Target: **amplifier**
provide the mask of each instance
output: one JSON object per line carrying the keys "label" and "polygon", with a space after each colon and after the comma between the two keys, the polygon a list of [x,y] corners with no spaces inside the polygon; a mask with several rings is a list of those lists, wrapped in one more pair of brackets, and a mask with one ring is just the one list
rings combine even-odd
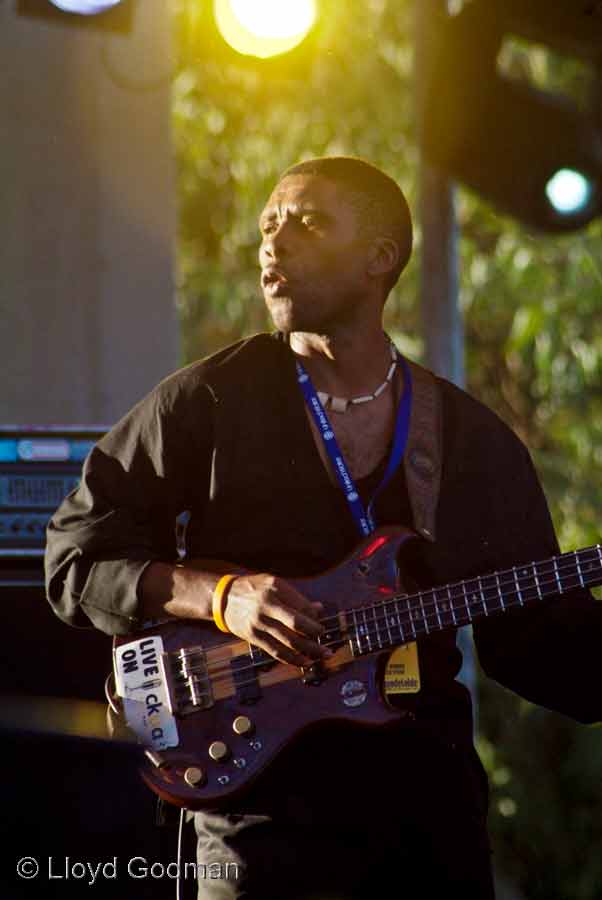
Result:
{"label": "amplifier", "polygon": [[102,700],[104,678],[111,666],[111,646],[109,637],[93,629],[77,629],[67,626],[55,616],[45,598],[43,564],[46,525],[64,497],[78,485],[84,458],[97,440],[107,431],[108,427],[46,427],[0,426],[0,628],[2,635],[1,661],[3,673],[0,694],[46,696]]}
{"label": "amplifier", "polygon": [[48,521],[65,496],[78,485],[84,459],[96,441],[108,430],[108,426],[81,427],[77,426],[0,426],[0,574],[5,562],[19,563],[21,569],[28,559],[42,559],[44,551],[45,532]]}

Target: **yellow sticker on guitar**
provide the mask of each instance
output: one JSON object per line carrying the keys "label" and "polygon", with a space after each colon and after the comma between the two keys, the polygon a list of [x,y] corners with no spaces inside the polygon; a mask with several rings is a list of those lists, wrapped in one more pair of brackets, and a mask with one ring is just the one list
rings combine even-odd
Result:
{"label": "yellow sticker on guitar", "polygon": [[416,643],[412,642],[399,647],[391,653],[386,666],[384,680],[384,690],[386,694],[413,694],[420,691],[420,676],[418,656],[418,649]]}

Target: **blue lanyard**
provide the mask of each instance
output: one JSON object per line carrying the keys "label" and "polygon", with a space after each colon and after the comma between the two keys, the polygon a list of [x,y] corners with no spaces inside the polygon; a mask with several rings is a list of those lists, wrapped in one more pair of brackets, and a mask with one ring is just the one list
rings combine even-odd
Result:
{"label": "blue lanyard", "polygon": [[309,376],[300,361],[296,361],[297,379],[308,407],[319,431],[339,482],[343,490],[357,528],[362,536],[367,536],[375,530],[374,507],[376,498],[388,483],[403,459],[409,433],[412,398],[412,386],[410,369],[406,361],[397,350],[397,358],[402,367],[404,378],[404,388],[397,412],[393,445],[383,479],[371,498],[367,509],[365,509],[337,442],[332,427]]}

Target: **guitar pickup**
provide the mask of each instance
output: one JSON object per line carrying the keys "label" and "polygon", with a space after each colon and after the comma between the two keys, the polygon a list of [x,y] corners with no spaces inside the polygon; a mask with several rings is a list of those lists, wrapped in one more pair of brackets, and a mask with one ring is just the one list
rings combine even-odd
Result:
{"label": "guitar pickup", "polygon": [[207,668],[205,652],[199,648],[182,648],[176,653],[162,653],[160,660],[163,677],[167,687],[170,706],[173,715],[185,716],[214,705],[214,700]]}
{"label": "guitar pickup", "polygon": [[275,665],[276,660],[264,651],[252,645],[249,645],[250,651],[248,655],[242,655],[232,658],[230,664],[233,680],[238,698],[241,703],[252,704],[258,701],[261,696],[261,690],[259,682],[259,676],[261,672],[267,671]]}

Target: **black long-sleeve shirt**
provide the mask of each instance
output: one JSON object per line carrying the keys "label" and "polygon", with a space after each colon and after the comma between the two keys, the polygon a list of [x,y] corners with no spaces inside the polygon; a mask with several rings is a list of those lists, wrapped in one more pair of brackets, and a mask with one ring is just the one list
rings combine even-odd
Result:
{"label": "black long-sleeve shirt", "polygon": [[[75,625],[93,625],[109,633],[125,634],[139,626],[137,584],[148,561],[176,559],[174,517],[188,509],[187,556],[230,560],[246,567],[291,577],[316,574],[341,560],[359,540],[344,497],[328,478],[315,446],[296,381],[293,354],[279,335],[260,335],[179,371],[161,383],[104,437],[86,460],[81,486],[61,506],[49,526],[46,565],[49,601],[64,620]],[[428,587],[548,557],[559,552],[547,506],[527,450],[494,413],[444,380],[439,380],[443,420],[443,465],[435,542],[418,541],[408,565],[419,587]],[[474,638],[484,672],[532,701],[588,722],[602,719],[602,702],[593,672],[602,639],[602,608],[587,591],[574,591],[551,601],[474,623]],[[452,632],[418,640],[423,687],[416,705],[417,718],[432,734],[470,736],[470,705],[467,692],[455,679],[462,661]],[[402,467],[376,501],[376,523],[413,525]],[[346,740],[345,763],[337,756],[340,783],[376,745],[373,735]],[[307,736],[296,759],[314,786],[319,780],[316,766],[309,765],[324,740]],[[359,489],[369,494],[382,473],[377,472],[360,482]],[[388,734],[387,753],[396,745]],[[338,777],[328,768],[328,784]]]}

